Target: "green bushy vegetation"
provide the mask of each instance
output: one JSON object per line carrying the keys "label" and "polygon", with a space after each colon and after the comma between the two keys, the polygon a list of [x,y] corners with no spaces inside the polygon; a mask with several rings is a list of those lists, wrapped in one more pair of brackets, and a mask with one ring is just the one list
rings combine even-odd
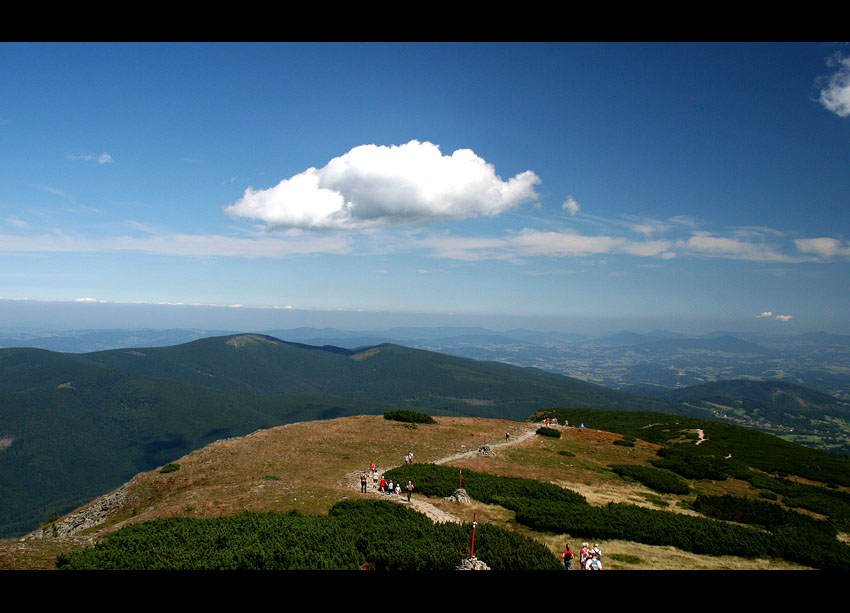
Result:
{"label": "green bushy vegetation", "polygon": [[536,430],[537,435],[545,436],[553,438],[561,438],[561,433],[557,430],[553,428],[547,427],[541,427]]}
{"label": "green bushy vegetation", "polygon": [[560,503],[543,500],[511,499],[504,506],[516,512],[516,521],[534,530],[556,533],[582,534],[587,537],[601,539],[619,539],[654,545],[673,546],[692,553],[712,555],[730,555],[749,558],[776,557],[821,569],[836,570],[850,570],[850,548],[825,532],[816,528],[801,526],[783,526],[774,533],[709,518],[688,516],[672,512],[651,510],[632,505],[611,503],[604,507]]}
{"label": "green bushy vegetation", "polygon": [[[687,478],[705,478],[721,480],[732,474],[736,476],[753,468],[768,474],[795,475],[818,482],[828,482],[850,488],[850,458],[794,444],[769,434],[720,422],[679,415],[642,411],[608,411],[596,409],[557,409],[558,422],[584,423],[586,427],[618,433],[663,446],[667,455],[664,467],[673,470],[673,462],[679,464],[675,471]],[[687,436],[687,430],[703,429],[709,442],[700,445],[690,444],[681,445],[673,441]],[[684,472],[686,464],[691,464],[692,474],[713,476],[690,476],[679,471],[680,466]]]}
{"label": "green bushy vegetation", "polygon": [[[462,486],[471,497],[481,502],[497,504],[507,499],[514,498],[542,499],[577,504],[586,504],[586,499],[576,492],[551,484],[525,478],[501,476],[470,470],[462,470]],[[403,483],[410,479],[414,484],[417,492],[425,496],[446,497],[452,494],[459,487],[461,474],[457,467],[442,466],[430,464],[414,464],[401,466],[384,473],[387,477]]]}
{"label": "green bushy vegetation", "polygon": [[384,419],[410,423],[435,424],[436,422],[431,416],[423,413],[407,410],[395,410],[384,413]]}
{"label": "green bushy vegetation", "polygon": [[[687,479],[721,481],[732,478],[748,482],[755,488],[781,497],[786,507],[801,508],[828,516],[838,529],[850,532],[850,494],[837,488],[800,483],[785,477],[795,475],[819,482],[850,486],[850,459],[825,452],[793,444],[771,435],[726,424],[688,417],[642,412],[614,412],[589,409],[558,409],[558,418],[576,423],[581,421],[593,427],[648,441],[662,446],[652,464],[655,468],[669,470]],[[704,429],[708,442],[701,445],[679,443],[691,429]]]}
{"label": "green bushy vegetation", "polygon": [[690,454],[687,448],[673,447],[663,447],[658,451],[658,455],[661,459],[655,460],[651,463],[657,468],[669,470],[689,479],[705,479],[719,481],[727,479],[730,473],[730,465],[726,459],[709,456],[701,456]]}
{"label": "green bushy vegetation", "polygon": [[[190,569],[273,570],[355,570],[361,568],[384,570],[451,570],[470,553],[471,525],[434,524],[426,517],[402,505],[386,501],[350,500],[338,503],[324,516],[310,516],[297,513],[242,513],[236,516],[212,519],[166,518],[125,527],[90,548],[57,558],[57,567],[61,569],[83,569],[186,570]],[[559,570],[562,564],[542,544],[490,524],[476,527],[475,554],[495,570]]]}
{"label": "green bushy vegetation", "polygon": [[835,526],[827,521],[815,519],[792,510],[785,509],[778,504],[761,500],[728,495],[698,495],[693,504],[693,508],[704,515],[718,519],[761,526],[772,532],[776,532],[788,526],[820,531],[833,538],[838,534]]}
{"label": "green bushy vegetation", "polygon": [[[589,538],[626,540],[653,545],[673,546],[696,554],[729,555],[751,558],[776,557],[816,568],[850,570],[850,548],[836,539],[836,528],[829,522],[813,520],[765,501],[703,496],[695,508],[709,517],[696,517],[673,512],[648,509],[633,505],[612,503],[604,507],[591,507],[581,495],[557,486],[523,478],[503,477],[464,469],[462,486],[473,499],[489,504],[498,504],[515,512],[517,522],[533,530],[561,534],[580,534]],[[431,465],[411,465],[392,470],[387,474],[398,480],[413,480],[419,494],[438,497],[449,496],[459,485],[460,470],[455,467]],[[687,485],[670,472],[656,468],[634,466],[616,467],[624,474],[667,485],[676,484]],[[755,527],[737,525],[728,522],[752,523]],[[832,494],[842,494],[821,488],[814,488]]]}
{"label": "green bushy vegetation", "polygon": [[633,479],[654,490],[663,493],[686,495],[690,493],[690,486],[675,474],[669,471],[657,468],[635,465],[612,465],[608,467],[619,476]]}

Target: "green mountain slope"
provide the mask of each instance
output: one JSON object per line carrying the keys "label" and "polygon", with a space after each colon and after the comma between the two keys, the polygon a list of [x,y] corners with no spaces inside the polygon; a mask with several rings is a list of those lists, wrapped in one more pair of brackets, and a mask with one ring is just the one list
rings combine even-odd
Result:
{"label": "green mountain slope", "polygon": [[838,453],[850,454],[850,445],[848,435],[850,431],[850,404],[816,390],[796,384],[774,381],[728,380],[687,387],[667,392],[661,397],[683,404],[683,413],[696,416],[707,417],[758,429],[775,434],[794,442]]}
{"label": "green mountain slope", "polygon": [[136,473],[160,466],[220,438],[242,435],[275,425],[358,414],[379,414],[397,408],[412,408],[437,414],[497,417],[522,419],[541,407],[578,406],[612,409],[673,411],[675,404],[623,393],[559,375],[497,363],[486,363],[387,344],[359,351],[288,343],[263,335],[240,335],[205,339],[170,347],[115,350],[78,355],[35,349],[0,349],[0,498],[0,536],[22,535],[54,513],[63,513],[123,483]]}
{"label": "green mountain slope", "polygon": [[744,409],[762,410],[770,412],[821,418],[828,415],[850,419],[850,405],[841,402],[829,395],[807,387],[790,383],[774,381],[760,381],[739,379],[714,382],[673,390],[663,396],[676,402],[693,402],[706,401],[724,404],[740,404]]}
{"label": "green mountain slope", "polygon": [[252,394],[274,394],[300,392],[322,392],[359,400],[395,403],[462,414],[521,419],[542,406],[588,406],[611,409],[673,411],[677,404],[612,390],[576,379],[531,368],[524,368],[496,362],[483,362],[389,344],[357,350],[349,350],[336,347],[318,347],[287,342],[264,335],[251,334],[203,339],[177,346],[151,349],[115,350],[86,354],[86,358],[110,368],[130,373],[158,376],[222,390]]}

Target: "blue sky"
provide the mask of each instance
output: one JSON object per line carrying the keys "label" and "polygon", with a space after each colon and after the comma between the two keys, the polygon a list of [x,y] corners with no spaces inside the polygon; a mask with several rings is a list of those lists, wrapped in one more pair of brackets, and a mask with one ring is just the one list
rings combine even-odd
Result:
{"label": "blue sky", "polygon": [[[369,328],[385,322],[583,329],[592,321],[621,328],[702,331],[715,328],[794,333],[811,330],[850,331],[850,45],[830,43],[604,44],[4,44],[0,53],[0,301],[208,305],[262,315],[263,324],[338,325],[333,313],[370,313]],[[196,327],[209,326],[208,309],[196,309]]]}

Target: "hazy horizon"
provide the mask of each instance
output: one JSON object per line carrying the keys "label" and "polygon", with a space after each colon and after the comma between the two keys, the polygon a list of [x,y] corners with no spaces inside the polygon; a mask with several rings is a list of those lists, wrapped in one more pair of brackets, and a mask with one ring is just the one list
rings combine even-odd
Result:
{"label": "hazy horizon", "polygon": [[774,336],[819,332],[850,334],[850,325],[816,325],[807,329],[795,322],[776,322],[768,327],[762,322],[754,322],[748,327],[734,321],[702,319],[694,320],[663,318],[526,317],[511,315],[460,313],[455,314],[254,308],[239,306],[123,304],[119,303],[10,300],[0,298],[0,331],[53,332],[78,330],[135,329],[190,329],[253,332],[302,328],[332,328],[351,331],[380,332],[395,327],[481,327],[497,332],[525,329],[541,332],[577,333],[592,336],[628,331],[646,333],[661,330],[696,336],[721,331]]}

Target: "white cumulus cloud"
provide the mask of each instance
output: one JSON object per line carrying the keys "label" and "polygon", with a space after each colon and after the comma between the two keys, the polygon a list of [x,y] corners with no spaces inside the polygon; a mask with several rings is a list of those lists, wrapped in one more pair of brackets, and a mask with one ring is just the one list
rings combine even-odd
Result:
{"label": "white cumulus cloud", "polygon": [[777,320],[786,322],[791,320],[793,316],[791,315],[778,315],[774,318]]}
{"label": "white cumulus cloud", "polygon": [[530,169],[504,181],[496,173],[494,167],[469,149],[460,149],[449,155],[443,155],[436,144],[414,140],[399,146],[361,145],[332,160],[321,169],[311,168],[280,182],[277,186],[263,190],[247,189],[241,199],[223,209],[230,216],[261,220],[270,229],[295,228],[352,230],[373,227],[401,225],[422,225],[443,220],[498,215],[537,197],[534,187],[541,179]]}
{"label": "white cumulus cloud", "polygon": [[850,116],[850,56],[844,57],[840,54],[838,54],[828,61],[829,66],[837,67],[837,70],[830,76],[826,87],[821,90],[819,98],[821,103],[825,108],[841,117],[846,117]]}
{"label": "white cumulus cloud", "polygon": [[575,216],[580,210],[580,205],[572,196],[568,196],[567,200],[563,203],[562,208],[567,211],[570,215]]}
{"label": "white cumulus cloud", "polygon": [[754,317],[759,318],[769,318],[773,316],[773,313],[770,311],[767,311],[754,315]]}

